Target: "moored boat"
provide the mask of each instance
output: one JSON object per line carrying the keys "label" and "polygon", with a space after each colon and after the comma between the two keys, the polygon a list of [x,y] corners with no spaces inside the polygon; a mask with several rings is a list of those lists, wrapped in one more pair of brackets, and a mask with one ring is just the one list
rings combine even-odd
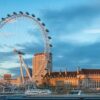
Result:
{"label": "moored boat", "polygon": [[25,95],[47,95],[51,94],[51,91],[46,89],[29,89],[31,90],[26,90],[25,93]]}

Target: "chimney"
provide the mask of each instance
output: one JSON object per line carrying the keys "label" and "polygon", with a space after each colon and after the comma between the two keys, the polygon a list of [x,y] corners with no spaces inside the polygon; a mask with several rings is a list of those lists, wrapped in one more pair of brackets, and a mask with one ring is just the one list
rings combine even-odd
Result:
{"label": "chimney", "polygon": [[65,70],[65,75],[67,75],[67,67]]}
{"label": "chimney", "polygon": [[80,68],[78,65],[77,70],[77,74],[79,74]]}
{"label": "chimney", "polygon": [[61,75],[61,68],[59,74]]}

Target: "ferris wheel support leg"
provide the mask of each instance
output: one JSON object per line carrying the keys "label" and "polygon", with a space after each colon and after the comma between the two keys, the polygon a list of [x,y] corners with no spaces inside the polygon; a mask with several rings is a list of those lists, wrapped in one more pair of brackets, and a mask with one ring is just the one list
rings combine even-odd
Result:
{"label": "ferris wheel support leg", "polygon": [[26,73],[27,73],[30,80],[33,84],[33,87],[36,89],[37,88],[35,82],[33,81],[31,76],[28,70],[28,67],[25,63],[23,58],[22,57],[22,61],[24,65],[24,67],[26,71]]}
{"label": "ferris wheel support leg", "polygon": [[24,65],[24,67],[26,71],[26,73],[27,73],[30,80],[32,83],[32,79],[30,74],[28,70],[28,68],[23,59],[22,57],[22,61]]}
{"label": "ferris wheel support leg", "polygon": [[22,65],[22,57],[23,56],[19,55],[20,63],[20,69],[21,77],[21,81],[24,85],[24,78]]}

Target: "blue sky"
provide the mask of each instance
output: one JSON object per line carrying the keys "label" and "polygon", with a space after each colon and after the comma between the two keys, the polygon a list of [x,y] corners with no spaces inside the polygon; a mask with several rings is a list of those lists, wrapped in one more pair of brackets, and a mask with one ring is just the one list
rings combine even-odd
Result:
{"label": "blue sky", "polygon": [[[50,31],[49,35],[52,37],[52,42],[53,46],[52,50],[53,56],[53,70],[55,70],[59,71],[60,69],[63,70],[67,68],[69,70],[75,70],[78,65],[82,68],[100,68],[100,54],[99,56],[100,48],[100,1],[98,0],[0,0],[0,17],[6,17],[7,13],[12,14],[13,11],[17,12],[21,11],[25,12],[27,11],[32,14],[33,13],[43,21],[46,25],[46,26]],[[6,25],[1,29],[0,30],[0,48],[1,46],[0,53],[0,69],[2,73],[0,74],[9,73],[15,73],[19,66],[18,57],[11,50],[15,47],[28,54],[24,57],[27,63],[31,68],[32,66],[31,61],[34,54],[35,53],[41,51],[40,49],[43,48],[43,44],[42,39],[40,35],[40,31],[36,28],[37,26],[27,19],[18,19],[11,22]],[[33,33],[35,34],[30,34]]]}

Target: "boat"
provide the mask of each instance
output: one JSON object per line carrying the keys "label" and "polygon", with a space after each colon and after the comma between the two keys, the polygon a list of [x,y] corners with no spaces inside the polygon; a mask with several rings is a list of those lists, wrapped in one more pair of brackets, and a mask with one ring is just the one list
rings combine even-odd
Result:
{"label": "boat", "polygon": [[39,94],[46,95],[47,95],[51,94],[51,91],[46,89],[44,90],[40,90]]}
{"label": "boat", "polygon": [[37,95],[47,95],[51,94],[51,91],[46,89],[29,89],[31,90],[26,90],[25,93],[25,95],[30,95],[28,96]]}
{"label": "boat", "polygon": [[69,93],[75,95],[80,95],[84,93],[80,90],[73,90]]}

